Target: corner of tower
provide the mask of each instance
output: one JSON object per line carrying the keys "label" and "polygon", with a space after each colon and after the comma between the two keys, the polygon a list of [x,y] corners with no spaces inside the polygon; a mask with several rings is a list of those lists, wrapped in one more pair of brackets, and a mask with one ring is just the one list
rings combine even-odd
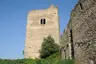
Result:
{"label": "corner of tower", "polygon": [[56,6],[52,4],[51,4],[49,8],[58,8],[58,6]]}

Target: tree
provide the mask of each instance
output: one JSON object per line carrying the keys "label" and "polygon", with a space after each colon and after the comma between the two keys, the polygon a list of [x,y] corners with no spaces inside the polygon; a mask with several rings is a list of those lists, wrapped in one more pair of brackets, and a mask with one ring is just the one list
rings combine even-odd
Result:
{"label": "tree", "polygon": [[41,46],[40,54],[40,58],[45,58],[59,51],[59,45],[56,44],[54,40],[51,36],[48,36],[46,39],[45,37]]}

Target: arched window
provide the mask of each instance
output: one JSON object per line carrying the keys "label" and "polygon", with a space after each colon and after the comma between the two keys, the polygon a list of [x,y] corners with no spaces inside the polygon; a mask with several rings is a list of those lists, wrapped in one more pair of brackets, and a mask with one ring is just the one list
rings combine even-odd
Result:
{"label": "arched window", "polygon": [[41,25],[42,23],[42,18],[40,21]]}
{"label": "arched window", "polygon": [[46,19],[41,19],[40,22],[42,24],[46,24]]}
{"label": "arched window", "polygon": [[46,24],[46,20],[44,18],[43,20],[43,24]]}

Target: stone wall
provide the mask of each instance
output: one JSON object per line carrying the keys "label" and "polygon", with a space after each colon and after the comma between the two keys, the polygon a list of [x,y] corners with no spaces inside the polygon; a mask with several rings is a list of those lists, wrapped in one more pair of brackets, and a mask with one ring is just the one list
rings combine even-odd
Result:
{"label": "stone wall", "polygon": [[62,57],[62,59],[69,59],[70,58],[70,54],[72,53],[69,53],[70,49],[69,48],[69,44],[70,40],[69,42],[70,38],[70,32],[71,26],[71,22],[69,22],[66,29],[64,30],[60,40],[61,48],[62,55],[61,53]]}
{"label": "stone wall", "polygon": [[[61,43],[62,43],[66,46],[65,44],[67,43],[67,45],[70,41],[70,37],[69,35],[71,34],[68,34],[70,29],[72,29],[73,33],[73,37],[74,49],[75,59],[80,62],[82,63],[80,64],[95,64],[96,62],[96,0],[79,0],[79,1],[76,5],[74,9],[72,11],[70,20],[66,29],[65,30],[61,39]],[[70,53],[69,56],[70,58]],[[70,24],[71,22],[71,26]],[[66,51],[68,51],[67,49]],[[69,26],[71,27],[68,27]]]}

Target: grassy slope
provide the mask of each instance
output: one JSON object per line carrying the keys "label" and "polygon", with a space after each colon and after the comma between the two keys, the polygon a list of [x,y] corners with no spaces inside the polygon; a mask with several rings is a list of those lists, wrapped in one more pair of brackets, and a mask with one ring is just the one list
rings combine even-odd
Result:
{"label": "grassy slope", "polygon": [[74,64],[74,61],[72,60],[60,60],[60,54],[58,53],[56,53],[52,55],[45,59],[33,59],[35,60],[31,59],[19,59],[15,60],[3,59],[5,60],[1,59],[0,60],[0,64]]}

